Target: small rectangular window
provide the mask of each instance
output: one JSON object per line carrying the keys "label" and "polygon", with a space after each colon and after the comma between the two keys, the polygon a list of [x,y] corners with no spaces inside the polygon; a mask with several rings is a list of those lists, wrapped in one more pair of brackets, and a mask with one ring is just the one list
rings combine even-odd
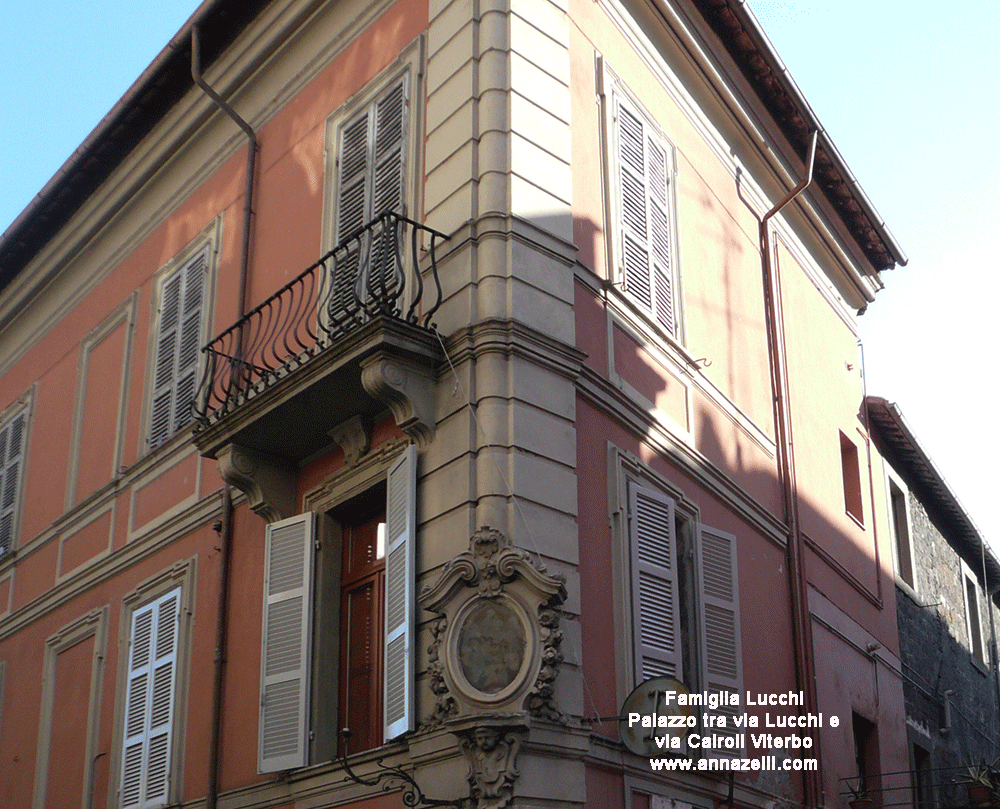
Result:
{"label": "small rectangular window", "polygon": [[915,581],[908,523],[906,495],[894,481],[889,480],[889,488],[891,517],[896,549],[896,572],[903,581],[911,587],[915,587]]}
{"label": "small rectangular window", "polygon": [[879,775],[879,754],[877,726],[857,713],[852,713],[852,725],[858,788],[867,792],[876,806],[881,806]]}
{"label": "small rectangular window", "polygon": [[859,459],[857,446],[841,431],[840,440],[844,496],[846,512],[857,520],[860,524],[864,525],[864,518]]}
{"label": "small rectangular window", "polygon": [[980,615],[979,588],[976,579],[964,573],[966,610],[967,634],[971,651],[976,660],[985,663],[985,647],[983,641]]}

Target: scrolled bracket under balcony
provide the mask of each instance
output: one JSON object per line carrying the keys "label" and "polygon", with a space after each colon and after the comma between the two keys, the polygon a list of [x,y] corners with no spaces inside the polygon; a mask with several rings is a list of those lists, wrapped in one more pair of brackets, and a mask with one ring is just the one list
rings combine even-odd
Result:
{"label": "scrolled bracket under balcony", "polygon": [[295,515],[295,472],[282,462],[234,444],[227,444],[217,453],[218,469],[223,480],[246,494],[251,509],[270,524]]}
{"label": "scrolled bracket under balcony", "polygon": [[446,236],[388,212],[357,232],[205,346],[206,365],[195,406],[199,421],[194,440],[203,456],[219,459],[230,444],[290,466],[338,444],[336,431],[355,416],[369,422],[389,408],[399,427],[422,446],[433,437],[437,370],[445,356],[431,319],[441,300],[434,246]]}
{"label": "scrolled bracket under balcony", "polygon": [[420,446],[425,446],[432,439],[435,427],[434,410],[435,383],[432,377],[427,373],[428,369],[396,357],[387,352],[379,352],[361,361],[361,383],[368,393],[389,407],[398,426]]}

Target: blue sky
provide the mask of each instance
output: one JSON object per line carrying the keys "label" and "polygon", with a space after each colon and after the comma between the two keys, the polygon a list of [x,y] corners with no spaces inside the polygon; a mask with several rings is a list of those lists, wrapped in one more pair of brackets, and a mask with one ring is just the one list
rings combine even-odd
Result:
{"label": "blue sky", "polygon": [[[869,392],[899,403],[912,427],[981,529],[1000,547],[1000,516],[994,506],[1000,433],[991,423],[996,411],[995,302],[1000,296],[1000,167],[992,149],[1000,125],[1000,63],[996,44],[1000,7],[996,0],[965,0],[942,13],[941,5],[869,0],[747,0],[807,99],[910,259],[909,266],[884,274],[886,289],[860,320]],[[24,1],[6,4],[0,54],[0,231],[6,229],[186,21],[198,3],[172,0],[90,0],[86,3],[55,0]]]}
{"label": "blue sky", "polygon": [[1000,124],[1000,63],[996,43],[1000,6],[995,0],[966,0],[945,10],[939,4],[860,0],[815,1],[749,0],[750,6],[821,122],[908,256],[908,265],[882,275],[886,286],[859,321],[864,349],[868,392],[898,403],[918,438],[994,548],[1000,548],[1000,517],[996,508],[1000,433],[992,423],[997,414],[997,299],[1000,295],[1000,166],[992,151]]}

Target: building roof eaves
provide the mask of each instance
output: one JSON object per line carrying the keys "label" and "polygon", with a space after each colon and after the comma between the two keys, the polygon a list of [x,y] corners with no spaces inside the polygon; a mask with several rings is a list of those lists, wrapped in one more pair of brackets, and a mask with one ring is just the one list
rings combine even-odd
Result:
{"label": "building roof eaves", "polygon": [[866,396],[865,403],[870,425],[881,441],[917,487],[916,493],[932,511],[948,521],[954,530],[953,539],[962,546],[959,550],[964,552],[973,570],[980,572],[980,560],[985,552],[987,572],[987,589],[1000,584],[1000,562],[972,518],[961,503],[957,495],[916,437],[898,405],[880,397]]}
{"label": "building roof eaves", "polygon": [[805,161],[812,131],[819,131],[814,172],[816,183],[851,233],[877,272],[908,263],[907,257],[836,147],[780,58],[745,0],[695,0],[694,4],[716,34],[790,142]]}
{"label": "building roof eaves", "polygon": [[191,28],[196,22],[202,32],[202,67],[207,67],[220,55],[269,0],[235,2],[231,0],[205,0],[139,77],[21,213],[0,236],[0,289],[6,287],[70,218],[131,151],[193,85],[190,70],[190,46]]}

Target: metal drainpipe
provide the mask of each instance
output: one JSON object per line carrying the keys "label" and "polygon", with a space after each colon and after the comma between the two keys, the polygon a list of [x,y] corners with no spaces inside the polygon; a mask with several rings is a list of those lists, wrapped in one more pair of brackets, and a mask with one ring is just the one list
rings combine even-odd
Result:
{"label": "metal drainpipe", "polygon": [[[222,493],[222,523],[220,533],[220,573],[217,614],[215,659],[214,663],[210,745],[206,797],[206,809],[213,809],[217,806],[222,700],[226,656],[230,577],[233,533],[233,516],[232,491],[229,484],[225,484]],[[193,24],[191,30],[191,78],[219,108],[240,127],[247,136],[247,155],[238,297],[238,315],[242,319],[246,309],[246,292],[249,268],[254,181],[258,146],[256,134],[251,126],[203,80],[200,67],[200,45],[198,24]],[[241,357],[243,345],[242,324],[235,349],[237,363]]]}
{"label": "metal drainpipe", "polygon": [[[804,191],[812,182],[818,130],[813,130],[810,144],[805,178],[797,185],[761,219],[759,230],[762,251],[765,309],[767,318],[769,351],[771,360],[777,444],[784,494],[785,521],[788,533],[786,550],[790,592],[796,681],[799,689],[805,694],[804,713],[816,713],[816,697],[812,672],[812,653],[808,642],[809,632],[803,551],[799,526],[798,503],[788,397],[788,385],[780,299],[768,227],[769,220]],[[803,807],[817,806],[822,783],[818,772],[803,773]]]}

